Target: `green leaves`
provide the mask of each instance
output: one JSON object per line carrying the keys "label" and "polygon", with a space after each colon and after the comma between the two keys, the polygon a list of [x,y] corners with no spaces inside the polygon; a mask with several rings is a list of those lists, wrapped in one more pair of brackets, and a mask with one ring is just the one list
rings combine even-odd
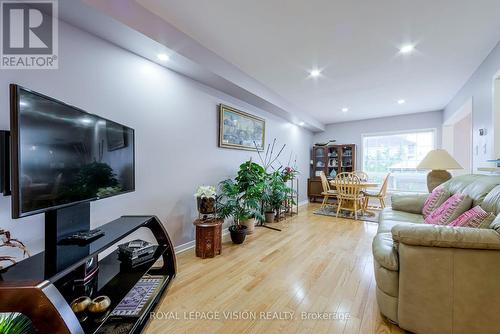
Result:
{"label": "green leaves", "polygon": [[0,313],[0,334],[29,334],[34,332],[34,328],[30,319],[24,315],[20,313]]}
{"label": "green leaves", "polygon": [[284,202],[288,199],[292,191],[285,183],[290,177],[290,173],[284,173],[281,168],[271,173],[266,173],[266,170],[260,165],[249,160],[241,165],[234,180],[230,179],[222,181],[219,185],[219,190],[217,198],[217,211],[220,218],[226,218],[233,217],[235,225],[242,221],[254,217],[260,220],[264,220],[262,212],[263,206],[268,210],[276,211],[282,208]]}

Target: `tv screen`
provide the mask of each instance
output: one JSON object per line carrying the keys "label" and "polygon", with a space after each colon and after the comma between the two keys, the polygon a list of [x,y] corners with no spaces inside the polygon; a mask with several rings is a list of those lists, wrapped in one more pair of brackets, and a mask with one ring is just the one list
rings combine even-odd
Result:
{"label": "tv screen", "polygon": [[30,215],[82,202],[129,192],[135,190],[134,163],[134,129],[125,126],[16,85],[11,85],[12,191],[12,205],[14,218]]}

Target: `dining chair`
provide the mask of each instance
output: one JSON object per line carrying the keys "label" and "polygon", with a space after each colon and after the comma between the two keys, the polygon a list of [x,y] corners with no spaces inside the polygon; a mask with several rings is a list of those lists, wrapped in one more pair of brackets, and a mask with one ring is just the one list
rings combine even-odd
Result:
{"label": "dining chair", "polygon": [[335,179],[335,183],[337,191],[337,197],[339,202],[337,209],[337,218],[341,209],[349,211],[354,212],[355,219],[357,220],[358,216],[358,211],[361,210],[364,214],[364,196],[362,192],[360,187],[361,183],[360,178],[354,173],[350,173],[344,172],[337,175]]}
{"label": "dining chair", "polygon": [[360,181],[368,181],[368,174],[366,172],[362,171],[354,171],[353,173],[359,177]]}
{"label": "dining chair", "polygon": [[321,184],[322,183],[323,192],[320,194],[324,196],[324,198],[321,207],[322,209],[328,203],[328,199],[337,197],[337,191],[331,189],[327,178],[324,172],[322,170],[320,173]]}
{"label": "dining chair", "polygon": [[369,208],[368,203],[370,198],[374,198],[379,200],[380,206],[378,207],[369,207],[372,209],[384,209],[385,207],[385,199],[387,191],[388,184],[388,180],[391,173],[388,173],[385,178],[380,189],[367,190],[363,191],[365,198],[364,207],[366,211]]}

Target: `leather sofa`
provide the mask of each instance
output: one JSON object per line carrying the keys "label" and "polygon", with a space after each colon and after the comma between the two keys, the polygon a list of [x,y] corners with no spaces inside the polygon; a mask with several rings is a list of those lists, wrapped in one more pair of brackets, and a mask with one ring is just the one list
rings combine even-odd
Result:
{"label": "leather sofa", "polygon": [[500,176],[478,175],[463,175],[451,179],[442,185],[452,193],[464,193],[473,199],[473,206],[480,205],[484,210],[499,215],[488,229],[453,227],[423,224],[422,208],[428,195],[392,195],[392,207],[386,208],[380,213],[378,230],[373,242],[374,271],[377,286],[376,296],[380,311],[384,316],[404,329],[416,333],[463,334],[478,333],[500,333],[500,233],[500,214]]}

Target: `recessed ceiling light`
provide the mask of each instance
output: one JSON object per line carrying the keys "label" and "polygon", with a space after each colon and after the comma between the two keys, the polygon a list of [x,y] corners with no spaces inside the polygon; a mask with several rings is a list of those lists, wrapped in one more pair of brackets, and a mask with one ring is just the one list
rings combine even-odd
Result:
{"label": "recessed ceiling light", "polygon": [[414,45],[410,44],[406,44],[408,45],[404,45],[400,48],[400,52],[405,54],[408,53],[412,52],[414,49]]}
{"label": "recessed ceiling light", "polygon": [[396,102],[399,104],[404,104],[406,101],[404,99],[400,99]]}
{"label": "recessed ceiling light", "polygon": [[162,54],[158,54],[157,56],[159,60],[163,61],[167,61],[169,60],[169,56],[167,54],[161,53]]}
{"label": "recessed ceiling light", "polygon": [[342,110],[342,112],[347,112],[349,109],[346,107],[344,107],[340,110]]}
{"label": "recessed ceiling light", "polygon": [[299,126],[303,126],[306,124],[304,122],[300,122],[299,125]]}
{"label": "recessed ceiling light", "polygon": [[316,69],[310,71],[310,76],[312,77],[316,77],[320,76],[321,72],[320,70]]}

